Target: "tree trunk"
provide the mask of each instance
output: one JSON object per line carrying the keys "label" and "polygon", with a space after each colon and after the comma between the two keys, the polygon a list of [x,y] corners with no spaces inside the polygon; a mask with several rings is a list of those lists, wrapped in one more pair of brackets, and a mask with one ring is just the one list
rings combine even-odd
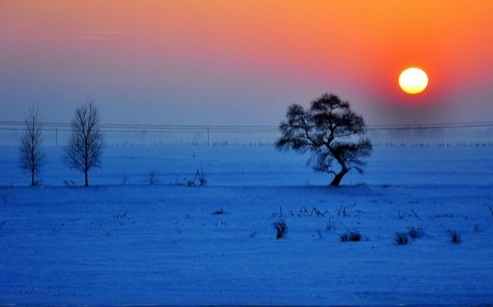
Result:
{"label": "tree trunk", "polygon": [[330,186],[337,187],[339,187],[340,183],[342,179],[349,171],[349,170],[345,168],[340,171],[340,172],[336,174],[334,178],[330,184]]}
{"label": "tree trunk", "polygon": [[[31,172],[31,186],[35,186],[35,180],[36,162],[35,156],[33,150],[32,148],[30,156]],[[34,143],[34,140],[30,141]]]}
{"label": "tree trunk", "polygon": [[88,155],[89,157],[88,150],[88,142],[86,137],[85,144],[84,162],[85,184],[85,187],[87,187],[89,186],[88,181],[88,169],[89,171],[88,162]]}

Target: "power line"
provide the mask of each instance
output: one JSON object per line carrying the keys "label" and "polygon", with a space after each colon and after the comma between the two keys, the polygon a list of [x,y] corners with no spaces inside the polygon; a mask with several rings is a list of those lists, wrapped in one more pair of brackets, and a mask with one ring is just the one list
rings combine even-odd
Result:
{"label": "power line", "polygon": [[[179,134],[188,133],[274,133],[279,133],[279,127],[266,125],[172,125],[144,124],[101,124],[100,126],[103,131],[113,133],[131,133],[135,132],[144,133],[175,133]],[[482,128],[493,127],[493,122],[463,122],[461,123],[448,123],[426,124],[390,125],[371,125],[367,126],[367,131],[378,131],[421,130],[452,129]],[[66,132],[71,131],[71,124],[62,122],[41,122],[44,131],[55,131]],[[24,129],[25,123],[21,121],[0,121],[0,131],[18,131]]]}
{"label": "power line", "polygon": [[[225,125],[162,125],[140,124],[101,124],[100,126],[103,131],[110,132],[135,132],[158,133],[195,133],[199,132],[222,133],[271,133],[278,132],[278,127],[274,126],[270,126],[250,125],[246,126],[232,125],[231,126]],[[59,131],[71,131],[71,124],[59,122],[42,122],[41,124],[44,130],[49,131],[55,131],[56,128]],[[13,131],[18,130],[22,130],[26,123],[19,121],[0,121],[0,130],[9,130]]]}
{"label": "power line", "polygon": [[493,122],[471,122],[467,123],[450,123],[428,124],[424,124],[402,125],[382,125],[368,126],[367,130],[416,130],[433,129],[437,129],[470,128],[493,127]]}

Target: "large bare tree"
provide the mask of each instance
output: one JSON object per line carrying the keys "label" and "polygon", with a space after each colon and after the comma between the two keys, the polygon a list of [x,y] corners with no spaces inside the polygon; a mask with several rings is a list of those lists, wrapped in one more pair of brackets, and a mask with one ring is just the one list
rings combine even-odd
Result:
{"label": "large bare tree", "polygon": [[[325,172],[335,175],[330,185],[339,186],[343,177],[352,169],[362,172],[365,162],[361,159],[370,155],[372,151],[372,144],[365,136],[366,128],[363,118],[352,111],[349,102],[341,100],[338,96],[331,94],[325,94],[313,101],[309,109],[305,110],[302,106],[295,104],[289,107],[286,121],[281,122],[280,127],[282,135],[276,143],[276,149],[291,149],[302,153],[309,151],[313,154],[309,161],[315,172]],[[337,163],[335,167],[332,163],[335,159]]]}
{"label": "large bare tree", "polygon": [[20,167],[31,174],[31,186],[34,186],[40,183],[36,180],[36,176],[40,171],[44,163],[45,155],[41,148],[42,142],[42,124],[39,119],[38,114],[38,108],[32,107],[25,119],[25,127],[26,129],[21,139],[21,143],[19,147],[20,157]]}
{"label": "large bare tree", "polygon": [[84,173],[85,179],[85,187],[89,187],[88,173],[91,169],[100,167],[102,154],[104,146],[103,134],[100,125],[100,116],[97,108],[92,99],[88,99],[85,104],[76,109],[73,120],[71,124],[72,128],[72,132],[68,143],[65,149],[65,162],[72,168],[78,170]]}

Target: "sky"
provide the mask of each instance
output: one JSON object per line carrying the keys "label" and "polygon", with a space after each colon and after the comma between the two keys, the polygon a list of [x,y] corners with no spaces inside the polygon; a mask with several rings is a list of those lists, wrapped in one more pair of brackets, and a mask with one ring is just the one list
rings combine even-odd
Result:
{"label": "sky", "polygon": [[[99,109],[104,123],[115,124],[202,125],[261,125],[276,126],[284,119],[288,106],[295,103],[306,106],[324,93],[333,93],[350,102],[353,109],[364,117],[368,125],[382,125],[481,122],[493,120],[493,0],[418,0],[414,1],[374,0],[293,1],[289,0],[133,0],[0,0],[0,121],[22,120],[31,106],[38,106],[40,117],[47,122],[69,122],[76,107],[92,96]],[[405,94],[398,86],[398,77],[401,71],[409,66],[418,66],[427,72],[430,84],[423,93],[416,95]]]}

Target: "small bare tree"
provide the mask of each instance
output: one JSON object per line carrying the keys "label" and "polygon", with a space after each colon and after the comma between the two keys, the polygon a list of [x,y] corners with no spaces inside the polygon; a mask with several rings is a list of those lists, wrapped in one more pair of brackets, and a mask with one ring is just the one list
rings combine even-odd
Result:
{"label": "small bare tree", "polygon": [[42,139],[42,123],[39,121],[37,108],[32,107],[25,119],[25,127],[26,129],[21,139],[21,143],[19,147],[20,157],[20,167],[31,174],[31,186],[35,186],[39,183],[36,179],[36,174],[38,174],[44,164],[45,154],[41,149]]}
{"label": "small bare tree", "polygon": [[89,170],[100,167],[102,152],[104,147],[103,134],[100,127],[100,117],[93,100],[89,98],[84,105],[76,109],[72,123],[72,133],[68,143],[65,149],[65,162],[72,168],[83,172],[85,176],[85,187],[89,187],[88,174]]}
{"label": "small bare tree", "polygon": [[[349,102],[342,100],[334,94],[325,94],[312,102],[310,108],[306,110],[301,106],[296,104],[289,107],[286,121],[281,122],[280,128],[282,135],[276,143],[276,149],[290,149],[300,152],[312,151],[313,156],[309,161],[315,172],[326,172],[335,176],[330,186],[338,186],[345,175],[353,168],[362,174],[365,163],[362,159],[369,156],[372,151],[372,144],[365,136],[366,127],[363,118],[352,111]],[[335,168],[333,164],[334,159],[337,163]]]}

